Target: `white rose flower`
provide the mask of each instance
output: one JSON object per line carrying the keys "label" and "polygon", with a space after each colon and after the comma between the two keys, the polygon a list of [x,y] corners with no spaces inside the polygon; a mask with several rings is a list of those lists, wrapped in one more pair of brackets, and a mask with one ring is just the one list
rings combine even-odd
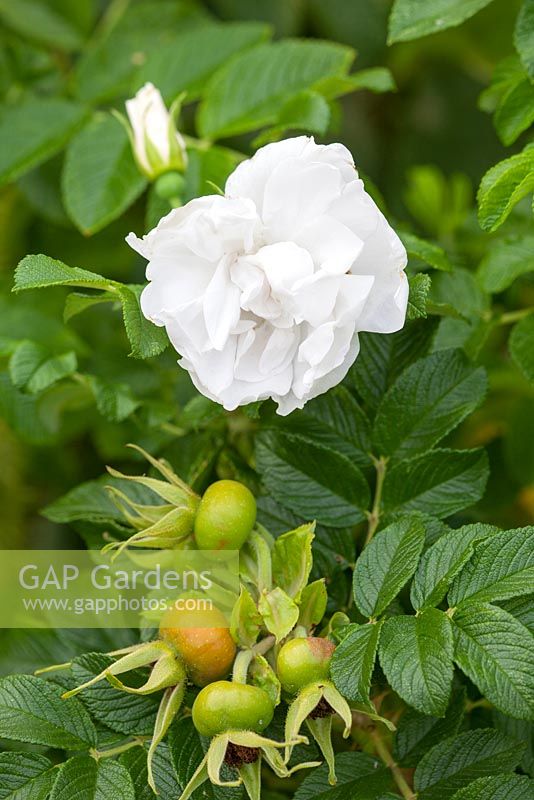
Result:
{"label": "white rose flower", "polygon": [[278,414],[286,415],[340,382],[359,353],[358,332],[392,333],[404,325],[409,286],[404,270],[407,260],[405,248],[362,185],[348,150],[342,144],[317,145],[312,138],[301,136],[265,146],[250,159],[241,163],[227,180],[225,196],[204,196],[172,211],[142,240],[130,233],[126,241],[149,261],[146,276],[150,282],[141,295],[141,311],[156,325],[165,326],[170,339],[199,391],[229,409],[271,397],[278,403]]}
{"label": "white rose flower", "polygon": [[183,171],[187,162],[185,143],[182,136],[176,129],[172,113],[166,108],[159,90],[151,83],[146,83],[136,94],[134,98],[127,100],[125,104],[132,131],[132,144],[135,157],[141,170],[151,179],[168,170],[174,170]]}

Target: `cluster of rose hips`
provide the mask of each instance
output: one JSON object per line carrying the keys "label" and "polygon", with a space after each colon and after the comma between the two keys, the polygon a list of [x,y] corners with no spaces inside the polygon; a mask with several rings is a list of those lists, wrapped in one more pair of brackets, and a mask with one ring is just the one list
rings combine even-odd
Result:
{"label": "cluster of rose hips", "polygon": [[[345,723],[345,736],[350,732],[352,717],[348,704],[329,680],[330,661],[335,646],[329,638],[312,635],[326,608],[326,591],[322,580],[310,584],[312,524],[283,535],[277,544],[256,522],[256,500],[247,487],[233,480],[221,480],[211,485],[200,499],[180,481],[167,464],[145,454],[166,480],[141,477],[130,478],[158,492],[167,505],[159,507],[135,505],[115,489],[114,494],[130,521],[134,521],[138,531],[125,543],[112,543],[106,548],[117,551],[126,546],[168,547],[173,531],[170,521],[177,521],[174,545],[205,550],[241,550],[241,591],[229,624],[219,609],[186,611],[171,608],[162,616],[157,640],[112,653],[115,661],[97,677],[63,695],[69,697],[104,679],[122,691],[141,695],[164,690],[148,755],[149,783],[156,793],[152,769],[153,754],[179,713],[190,713],[183,705],[187,682],[200,689],[189,709],[197,732],[211,741],[205,757],[179,799],[186,800],[207,779],[220,786],[244,786],[251,800],[260,800],[262,759],[281,777],[287,777],[297,769],[316,765],[317,761],[288,766],[294,746],[309,743],[300,730],[305,723],[330,766],[330,782],[335,783],[334,757],[331,739],[332,716],[337,712]],[[288,702],[284,741],[277,741],[265,735],[278,703]],[[140,667],[152,668],[145,685],[135,689],[123,683],[118,676]],[[276,623],[266,610],[276,607]],[[139,527],[150,516],[148,528]],[[184,512],[191,523],[184,525]],[[277,569],[281,576],[277,586]]]}

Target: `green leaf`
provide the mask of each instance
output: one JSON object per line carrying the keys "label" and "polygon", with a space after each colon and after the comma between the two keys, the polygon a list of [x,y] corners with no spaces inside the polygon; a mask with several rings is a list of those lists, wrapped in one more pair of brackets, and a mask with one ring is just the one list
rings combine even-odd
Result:
{"label": "green leaf", "polygon": [[374,425],[373,437],[375,453],[401,460],[429,450],[453,429],[481,403],[487,388],[486,374],[483,368],[474,369],[460,350],[444,350],[416,362],[405,371],[385,395],[378,409]]}
{"label": "green leaf", "polygon": [[471,557],[476,542],[494,534],[498,529],[479,523],[445,532],[423,555],[418,566],[411,588],[410,599],[415,609],[439,605],[450,587],[453,580]]}
{"label": "green leaf", "polygon": [[440,271],[452,271],[452,266],[444,250],[438,245],[432,242],[423,239],[409,232],[401,231],[400,237],[407,251],[409,257],[412,257]]}
{"label": "green leaf", "polygon": [[112,383],[104,380],[96,376],[86,374],[79,377],[87,386],[94,397],[98,411],[107,419],[113,422],[121,422],[132,414],[139,405],[139,401],[134,397],[130,388],[127,384],[119,383]]}
{"label": "green leaf", "polygon": [[[112,730],[125,735],[151,735],[154,727],[160,695],[139,696],[127,693],[118,694],[117,690],[106,681],[101,682],[85,690],[80,694],[81,700],[95,719]],[[87,653],[75,659],[72,668],[75,685],[80,685],[92,679],[112,663],[113,659],[105,655],[96,653]],[[147,678],[142,672],[128,673],[127,683],[134,687],[140,686]]]}
{"label": "green leaf", "polygon": [[434,325],[429,322],[414,321],[406,324],[402,330],[397,333],[387,335],[367,333],[360,334],[360,352],[346,379],[346,383],[355,389],[371,410],[375,410],[387,389],[406,367],[427,353],[430,348],[435,331]]}
{"label": "green leaf", "polygon": [[482,776],[502,774],[513,770],[520,760],[523,747],[517,742],[494,730],[488,729],[478,729],[467,732],[436,745],[421,761],[415,772],[414,786],[421,800],[449,800],[455,792],[466,784]]}
{"label": "green leaf", "polygon": [[13,740],[72,750],[87,748],[96,744],[96,732],[91,719],[78,700],[74,698],[65,701],[61,699],[62,689],[36,677],[24,675],[17,675],[4,678],[0,682],[0,737]]}
{"label": "green leaf", "polygon": [[378,760],[365,753],[357,752],[344,752],[335,756],[335,770],[337,778],[336,788],[332,787],[328,780],[329,774],[326,763],[308,774],[294,795],[294,800],[376,800],[377,796],[386,791],[390,788],[391,782],[388,771],[382,767]]}
{"label": "green leaf", "polygon": [[105,291],[101,293],[88,294],[73,292],[67,295],[65,302],[64,313],[63,317],[65,322],[70,321],[73,317],[94,306],[105,303],[112,303],[116,302],[116,297]]}
{"label": "green leaf", "polygon": [[49,800],[75,800],[129,800],[135,800],[135,793],[131,778],[126,768],[117,762],[106,759],[98,761],[89,756],[77,756],[64,763],[60,770]]}
{"label": "green leaf", "polygon": [[119,97],[129,97],[132,93],[132,79],[148,57],[167,44],[177,41],[176,31],[184,34],[207,19],[206,12],[194,4],[180,0],[140,0],[127,6],[107,30],[85,51],[75,67],[73,78],[73,87],[78,96],[89,103],[97,103]]}
{"label": "green leaf", "polygon": [[456,579],[448,595],[449,604],[454,607],[467,599],[478,602],[492,602],[506,599],[534,591],[534,527],[527,527],[513,531],[499,532],[488,539],[477,544],[473,556]]}
{"label": "green leaf", "polygon": [[129,137],[122,124],[110,114],[98,114],[91,121],[72,141],[68,148],[62,177],[62,188],[65,207],[71,219],[84,234],[92,234],[100,230],[122,214],[145,189],[147,181],[139,171],[133,159]]}
{"label": "green leaf", "polygon": [[331,110],[329,104],[322,94],[315,91],[307,90],[296,95],[285,102],[280,109],[274,126],[258,136],[254,141],[254,146],[260,146],[268,142],[280,139],[285,132],[293,130],[310,132],[321,135],[326,133],[331,117]]}
{"label": "green leaf", "polygon": [[524,626],[504,610],[496,606],[468,601],[460,606],[452,617],[455,634],[455,661],[462,670],[478,687],[483,695],[501,711],[519,719],[530,719],[534,711],[534,675],[532,668],[534,657],[534,639]]}
{"label": "green leaf", "polygon": [[[159,800],[175,800],[180,795],[181,789],[172,763],[168,746],[164,742],[158,746],[153,758],[152,769],[158,793]],[[127,751],[120,757],[120,762],[128,771],[133,782],[136,800],[154,800],[154,794],[148,784],[147,751],[141,746]]]}
{"label": "green leaf", "polygon": [[239,598],[234,605],[231,616],[230,629],[232,637],[237,644],[243,648],[249,648],[253,646],[257,640],[261,629],[262,622],[262,618],[257,609],[255,602],[246,587],[242,586]]}
{"label": "green leaf", "polygon": [[60,261],[56,260],[45,255],[29,255],[22,259],[15,270],[14,291],[54,286],[77,286],[85,288],[108,289],[115,284],[101,275],[76,267],[70,267]]}
{"label": "green leaf", "polygon": [[354,594],[356,605],[363,615],[369,618],[375,618],[383,612],[414,573],[423,547],[425,538],[423,525],[417,516],[407,516],[396,521],[376,534],[360,555],[356,563],[353,576]]}
{"label": "green leaf", "polygon": [[12,181],[52,156],[64,146],[83,121],[86,115],[85,109],[73,103],[64,100],[52,99],[30,99],[19,105],[13,106],[4,105],[0,115],[0,183],[6,183]]}
{"label": "green leaf", "polygon": [[269,592],[265,592],[260,595],[258,605],[258,609],[263,619],[264,624],[268,631],[275,636],[277,642],[279,642],[288,635],[298,621],[299,611],[297,604],[287,593],[277,586]]}
{"label": "green leaf", "polygon": [[417,0],[395,0],[391,13],[389,21],[388,44],[415,39],[447,29],[460,24],[471,17],[491,2],[491,0],[432,0],[422,3]]}
{"label": "green leaf", "polygon": [[272,564],[273,578],[275,585],[281,588],[299,604],[303,589],[307,585],[313,562],[312,551],[312,544],[314,537],[315,523],[307,523],[294,530],[283,534],[276,539],[272,552]]}
{"label": "green leaf", "polygon": [[435,716],[444,716],[449,703],[453,677],[453,638],[450,620],[442,611],[430,607],[415,616],[395,616],[385,621],[380,637],[379,659],[383,670],[390,685],[404,701],[423,713]]}
{"label": "green leaf", "polygon": [[24,388],[31,393],[38,393],[51,386],[58,381],[73,374],[77,368],[77,362],[76,355],[73,351],[49,358],[46,349],[31,341],[23,341],[15,349],[9,363],[10,376],[13,383],[17,388]]}
{"label": "green leaf", "polygon": [[526,750],[521,761],[521,769],[532,777],[534,774],[534,722],[514,719],[493,709],[492,718],[494,727],[511,738],[513,738],[526,744]]}
{"label": "green leaf", "polygon": [[520,152],[500,162],[493,167],[483,176],[477,196],[479,221],[483,230],[490,232],[495,231],[506,219],[515,205],[526,195],[534,189],[534,144],[529,144]]}
{"label": "green leaf", "polygon": [[330,665],[332,679],[340,692],[349,700],[361,704],[369,705],[370,701],[369,694],[382,622],[372,624],[360,625],[352,624],[346,628],[346,634],[334,652]]}
{"label": "green leaf", "polygon": [[342,454],[359,466],[370,466],[369,453],[371,449],[370,438],[370,423],[360,405],[345,387],[337,386],[328,392],[308,402],[302,410],[298,410],[285,417],[277,419],[277,424],[293,433],[298,434],[315,443]]}
{"label": "green leaf", "polygon": [[510,145],[517,139],[519,135],[529,128],[534,121],[534,87],[527,76],[508,90],[500,100],[494,118],[494,123],[498,134],[503,144]]}
{"label": "green leaf", "polygon": [[420,318],[426,318],[427,314],[427,299],[431,284],[431,277],[423,273],[419,273],[409,279],[409,295],[407,311],[407,319],[412,320]]}
{"label": "green leaf", "polygon": [[169,343],[165,329],[157,326],[146,319],[141,310],[140,303],[140,296],[144,287],[136,285],[121,286],[117,289],[122,306],[124,324],[127,336],[132,349],[131,355],[136,358],[147,359],[161,354],[167,347]]}
{"label": "green leaf", "polygon": [[514,41],[516,49],[520,56],[522,62],[530,78],[534,80],[534,4],[533,0],[524,0],[516,21],[514,37]]}
{"label": "green leaf", "polygon": [[57,774],[52,763],[42,755],[28,752],[15,753],[11,752],[2,752],[0,756],[0,800],[47,800]]}
{"label": "green leaf", "polygon": [[147,60],[136,77],[135,86],[140,87],[147,82],[152,82],[162,94],[166,102],[171,103],[182,91],[187,91],[187,102],[197,98],[202,92],[208,80],[215,71],[238,53],[251,47],[268,38],[270,31],[268,26],[259,22],[235,22],[223,24],[208,24],[175,36],[163,45],[151,51]]}
{"label": "green leaf", "polygon": [[454,735],[458,732],[464,716],[466,693],[464,688],[460,686],[457,690],[453,689],[452,699],[444,717],[440,718],[422,714],[414,709],[408,708],[403,714],[398,725],[394,745],[394,757],[404,767],[414,767],[429,750],[444,739]]}
{"label": "green leaf", "polygon": [[534,635],[534,593],[525,595],[520,597],[516,597],[498,604],[518,620]]}
{"label": "green leaf", "polygon": [[257,466],[266,487],[276,500],[304,518],[313,519],[331,527],[342,527],[360,522],[370,501],[369,487],[362,473],[347,457],[321,446],[312,444],[301,437],[276,431],[262,431],[256,439],[256,450]]}
{"label": "green leaf", "polygon": [[482,450],[443,450],[434,451],[400,463],[386,473],[383,492],[383,507],[386,512],[426,511],[431,508],[432,515],[441,518],[449,516],[477,502],[483,496],[488,476],[488,465],[486,453]]}
{"label": "green leaf", "polygon": [[513,775],[500,775],[496,776],[483,777],[478,779],[454,794],[452,800],[488,800],[489,797],[492,800],[534,800],[534,781],[530,780],[527,776]]}
{"label": "green leaf", "polygon": [[16,4],[7,0],[0,0],[0,18],[5,26],[21,36],[44,46],[69,52],[80,48],[82,41],[80,34],[70,23],[67,19],[47,4],[30,0],[17,0]]}
{"label": "green leaf", "polygon": [[493,244],[479,266],[477,275],[478,279],[484,290],[490,293],[498,293],[504,291],[519,277],[530,272],[534,272],[534,235],[525,235],[518,237],[508,237],[504,240]]}
{"label": "green leaf", "polygon": [[210,84],[198,114],[197,125],[201,136],[212,140],[250,131],[276,123],[280,106],[292,97],[308,89],[321,91],[321,81],[331,76],[346,74],[354,56],[352,49],[336,44],[312,40],[306,41],[286,41],[260,45],[234,58],[215,75]]}
{"label": "green leaf", "polygon": [[530,383],[534,383],[534,313],[522,319],[513,329],[509,341],[510,353],[514,361]]}
{"label": "green leaf", "polygon": [[185,175],[186,185],[184,193],[184,200],[189,200],[201,196],[214,194],[214,185],[223,189],[227,178],[241,160],[242,156],[234,151],[221,147],[213,146],[206,150],[189,149],[188,154],[188,163]]}

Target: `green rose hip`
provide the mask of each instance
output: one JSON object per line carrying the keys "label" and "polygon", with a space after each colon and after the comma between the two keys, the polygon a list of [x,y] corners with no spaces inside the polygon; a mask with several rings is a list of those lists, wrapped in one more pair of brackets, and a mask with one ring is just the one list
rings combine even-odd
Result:
{"label": "green rose hip", "polygon": [[194,725],[200,734],[207,737],[213,737],[231,730],[246,730],[261,734],[273,719],[274,708],[270,698],[267,693],[258,687],[226,681],[218,681],[208,685],[200,691],[192,707],[192,714]]}
{"label": "green rose hip", "polygon": [[336,645],[327,639],[316,637],[290,639],[280,650],[277,661],[277,673],[284,690],[290,694],[295,694],[305,687],[315,682],[328,680],[330,673],[330,660]]}
{"label": "green rose hip", "polygon": [[196,515],[194,525],[194,533],[196,544],[200,550],[239,550],[251,532],[256,520],[257,508],[255,498],[248,488],[239,482],[231,480],[221,480],[208,487],[201,500]]}

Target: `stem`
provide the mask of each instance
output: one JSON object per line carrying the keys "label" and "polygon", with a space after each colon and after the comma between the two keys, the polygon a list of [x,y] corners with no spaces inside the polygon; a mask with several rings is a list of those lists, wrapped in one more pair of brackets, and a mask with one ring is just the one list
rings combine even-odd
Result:
{"label": "stem", "polygon": [[232,677],[232,681],[236,683],[245,684],[247,681],[248,670],[254,656],[253,650],[242,650],[237,655],[234,662]]}
{"label": "stem", "polygon": [[263,655],[269,651],[276,641],[275,637],[272,635],[266,637],[256,644],[251,648],[255,654]]}
{"label": "stem", "polygon": [[376,471],[376,483],[374,501],[371,511],[368,515],[368,529],[364,544],[365,547],[370,542],[374,535],[378,526],[380,518],[380,511],[383,487],[386,473],[387,458],[381,457],[377,459],[373,459]]}
{"label": "stem", "polygon": [[528,316],[534,312],[534,307],[530,307],[504,313],[498,318],[498,323],[502,325],[512,324]]}
{"label": "stem", "polygon": [[91,756],[97,760],[104,758],[113,757],[121,754],[135,747],[143,746],[145,742],[150,740],[151,737],[145,736],[139,736],[115,747],[103,750],[92,749],[90,752]]}
{"label": "stem", "polygon": [[405,778],[401,770],[394,760],[390,751],[387,746],[383,741],[377,731],[370,731],[370,737],[373,743],[374,748],[377,754],[386,766],[391,772],[398,789],[405,800],[416,800],[417,796],[412,790]]}

